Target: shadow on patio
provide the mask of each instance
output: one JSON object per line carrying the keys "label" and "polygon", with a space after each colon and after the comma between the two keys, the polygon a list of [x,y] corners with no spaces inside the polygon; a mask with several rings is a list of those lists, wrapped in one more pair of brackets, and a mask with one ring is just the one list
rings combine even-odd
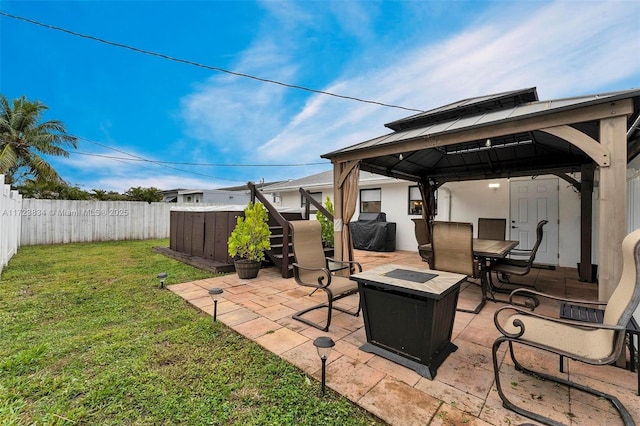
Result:
{"label": "shadow on patio", "polygon": [[[327,363],[327,386],[393,425],[430,424],[509,425],[533,422],[503,408],[495,387],[490,348],[498,334],[493,322],[493,312],[504,304],[489,302],[478,315],[456,312],[452,340],[458,347],[439,368],[435,380],[429,380],[408,369],[378,356],[358,350],[366,341],[362,317],[354,317],[335,311],[329,333],[325,333],[290,318],[294,312],[323,301],[320,294],[309,296],[309,289],[298,286],[293,279],[283,279],[276,268],[261,269],[257,280],[239,280],[235,274],[193,282],[173,285],[168,288],[205,313],[213,315],[213,303],[208,293],[209,288],[222,288],[225,292],[218,297],[217,316],[219,321],[285,359],[319,381],[321,364],[313,344],[315,337],[328,335],[337,343]],[[562,423],[580,425],[605,424],[623,424],[606,401],[517,373],[502,349],[501,357],[506,360],[500,369],[504,390],[515,400]],[[573,380],[616,395],[631,413],[635,421],[640,423],[640,397],[636,395],[637,378],[634,372],[611,366],[594,367],[569,360],[564,374]],[[539,291],[576,298],[597,300],[596,284],[580,283],[575,269],[558,268],[554,270],[535,269],[521,281],[534,282]],[[388,263],[426,268],[417,252],[398,251],[391,253],[356,251],[355,256],[365,270]],[[559,357],[518,347],[522,361],[551,374],[559,374]],[[473,307],[480,298],[479,286],[463,284],[459,302],[460,307]],[[358,302],[356,294],[337,303],[355,308]],[[326,311],[321,310],[308,314],[316,321],[326,320]],[[550,305],[548,309],[557,314],[559,307]]]}

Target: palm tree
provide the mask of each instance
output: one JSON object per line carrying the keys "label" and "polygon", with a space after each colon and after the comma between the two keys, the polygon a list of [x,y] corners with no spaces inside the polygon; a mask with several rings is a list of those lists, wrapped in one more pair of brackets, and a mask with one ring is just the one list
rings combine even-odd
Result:
{"label": "palm tree", "polygon": [[37,181],[62,182],[61,177],[40,154],[69,157],[69,152],[64,149],[68,147],[77,148],[77,139],[67,133],[62,121],[54,120],[40,122],[42,113],[49,108],[39,101],[32,102],[23,97],[16,99],[10,104],[4,95],[0,94],[0,173],[5,174],[6,183],[14,184],[23,179],[29,177]]}

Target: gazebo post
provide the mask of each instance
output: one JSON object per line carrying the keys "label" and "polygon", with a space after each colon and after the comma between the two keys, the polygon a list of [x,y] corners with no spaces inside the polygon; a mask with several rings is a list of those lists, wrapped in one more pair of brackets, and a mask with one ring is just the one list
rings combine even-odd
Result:
{"label": "gazebo post", "polygon": [[627,221],[626,173],[627,163],[627,143],[626,132],[627,118],[623,115],[600,120],[600,143],[607,148],[610,154],[610,166],[600,168],[599,198],[600,202],[599,215],[599,276],[598,295],[600,301],[607,301],[615,288],[622,274],[622,260],[619,249],[626,233]]}
{"label": "gazebo post", "polygon": [[594,282],[595,280],[592,262],[593,220],[593,200],[594,172],[595,170],[594,163],[581,165],[581,177],[580,194],[581,210],[580,217],[581,221],[580,226],[580,262],[579,275],[580,281],[587,282]]}

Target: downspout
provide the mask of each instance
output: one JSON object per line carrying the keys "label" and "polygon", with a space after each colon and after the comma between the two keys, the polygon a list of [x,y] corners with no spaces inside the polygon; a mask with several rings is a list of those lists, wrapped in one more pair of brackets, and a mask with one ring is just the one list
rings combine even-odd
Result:
{"label": "downspout", "polygon": [[445,220],[447,221],[451,221],[451,207],[452,203],[451,198],[452,198],[450,189],[442,186],[437,189],[439,190],[445,191],[448,195],[447,204],[447,216]]}

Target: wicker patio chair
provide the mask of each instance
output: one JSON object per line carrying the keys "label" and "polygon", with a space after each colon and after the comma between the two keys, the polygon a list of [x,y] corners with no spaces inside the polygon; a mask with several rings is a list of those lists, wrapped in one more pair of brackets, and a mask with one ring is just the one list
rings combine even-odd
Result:
{"label": "wicker patio chair", "polygon": [[[355,312],[334,305],[332,302],[358,292],[358,284],[346,277],[333,275],[328,268],[329,261],[349,267],[351,272],[361,272],[363,267],[357,262],[344,262],[326,257],[323,249],[321,235],[321,224],[315,220],[290,221],[292,233],[292,243],[295,260],[293,264],[294,278],[299,285],[311,287],[315,290],[321,290],[327,295],[327,302],[304,309],[294,314],[293,318],[306,324],[327,332],[331,323],[333,309],[355,316],[360,314],[360,304]],[[322,308],[328,308],[326,325],[322,325],[302,316],[310,312]]]}
{"label": "wicker patio chair", "polygon": [[578,383],[562,378],[525,368],[515,357],[514,344],[524,345],[594,365],[604,365],[614,362],[620,355],[624,348],[625,332],[627,325],[640,302],[640,229],[628,234],[622,244],[623,268],[621,279],[607,303],[594,303],[605,305],[603,323],[589,323],[546,316],[533,311],[543,298],[575,304],[584,304],[593,305],[594,302],[563,299],[527,289],[519,289],[512,291],[510,301],[517,295],[529,297],[532,302],[528,308],[510,305],[499,308],[494,314],[494,322],[498,330],[502,335],[495,340],[492,350],[496,386],[504,407],[540,422],[551,425],[560,424],[551,419],[517,406],[507,398],[500,383],[498,353],[501,344],[507,341],[510,355],[517,370],[529,375],[535,376],[574,388],[608,400],[616,409],[626,425],[634,424],[632,417],[619,400],[614,396]]}

